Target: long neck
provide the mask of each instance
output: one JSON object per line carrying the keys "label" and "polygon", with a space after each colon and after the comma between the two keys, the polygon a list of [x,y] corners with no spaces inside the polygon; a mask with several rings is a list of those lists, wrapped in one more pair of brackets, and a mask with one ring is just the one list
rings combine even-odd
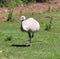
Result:
{"label": "long neck", "polygon": [[22,25],[22,21],[21,24],[20,30],[21,29],[22,30],[23,29]]}
{"label": "long neck", "polygon": [[20,26],[21,31],[24,31],[23,26],[21,21],[21,28]]}

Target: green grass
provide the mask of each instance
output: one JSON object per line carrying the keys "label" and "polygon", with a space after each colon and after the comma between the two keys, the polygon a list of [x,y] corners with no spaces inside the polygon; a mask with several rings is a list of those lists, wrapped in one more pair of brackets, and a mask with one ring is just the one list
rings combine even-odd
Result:
{"label": "green grass", "polygon": [[[20,24],[19,24],[16,22],[0,22],[0,59],[60,59],[60,15],[59,17],[60,13],[58,12],[54,12],[50,13],[40,14],[35,14],[31,17],[33,17],[38,20],[41,25],[41,30],[40,28],[39,32],[35,33],[35,36],[32,41],[32,46],[28,47],[22,47],[10,46],[14,44],[17,45],[22,45],[26,43],[28,39],[28,37],[27,33],[24,33],[20,31]],[[53,18],[52,27],[51,31],[46,31],[44,30],[46,25],[47,23],[48,25],[49,19],[45,18],[47,16],[52,16]],[[27,18],[31,15],[26,14]],[[12,40],[9,41],[6,39],[10,38]]]}

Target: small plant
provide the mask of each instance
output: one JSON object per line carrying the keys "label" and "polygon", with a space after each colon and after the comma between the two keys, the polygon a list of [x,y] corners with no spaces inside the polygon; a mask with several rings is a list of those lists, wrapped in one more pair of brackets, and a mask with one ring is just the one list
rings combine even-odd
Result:
{"label": "small plant", "polygon": [[47,11],[50,12],[51,11],[51,7],[49,6]]}
{"label": "small plant", "polygon": [[13,11],[10,11],[8,15],[7,21],[13,22],[12,21],[14,20],[13,15]]}
{"label": "small plant", "polygon": [[50,30],[52,26],[52,17],[50,17],[50,20],[48,26],[46,23],[46,27],[45,30]]}
{"label": "small plant", "polygon": [[60,11],[60,7],[57,7],[56,12]]}
{"label": "small plant", "polygon": [[46,23],[46,27],[45,30],[49,30],[49,27]]}
{"label": "small plant", "polygon": [[11,36],[7,37],[6,37],[5,41],[11,41],[12,36],[11,38]]}

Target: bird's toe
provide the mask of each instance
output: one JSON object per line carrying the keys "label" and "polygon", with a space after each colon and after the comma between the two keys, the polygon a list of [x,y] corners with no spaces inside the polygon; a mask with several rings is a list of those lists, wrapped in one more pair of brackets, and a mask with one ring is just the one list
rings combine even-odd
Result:
{"label": "bird's toe", "polygon": [[28,43],[27,41],[26,46],[32,46],[32,45],[29,41]]}

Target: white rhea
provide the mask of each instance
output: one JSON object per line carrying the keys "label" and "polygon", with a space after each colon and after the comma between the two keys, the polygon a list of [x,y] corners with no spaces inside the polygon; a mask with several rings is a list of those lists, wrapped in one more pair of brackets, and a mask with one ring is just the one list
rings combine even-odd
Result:
{"label": "white rhea", "polygon": [[39,31],[40,27],[39,23],[33,18],[28,18],[27,20],[25,16],[21,16],[21,31],[27,32],[29,36],[29,43],[31,43],[31,39],[34,37],[34,33],[37,31]]}

